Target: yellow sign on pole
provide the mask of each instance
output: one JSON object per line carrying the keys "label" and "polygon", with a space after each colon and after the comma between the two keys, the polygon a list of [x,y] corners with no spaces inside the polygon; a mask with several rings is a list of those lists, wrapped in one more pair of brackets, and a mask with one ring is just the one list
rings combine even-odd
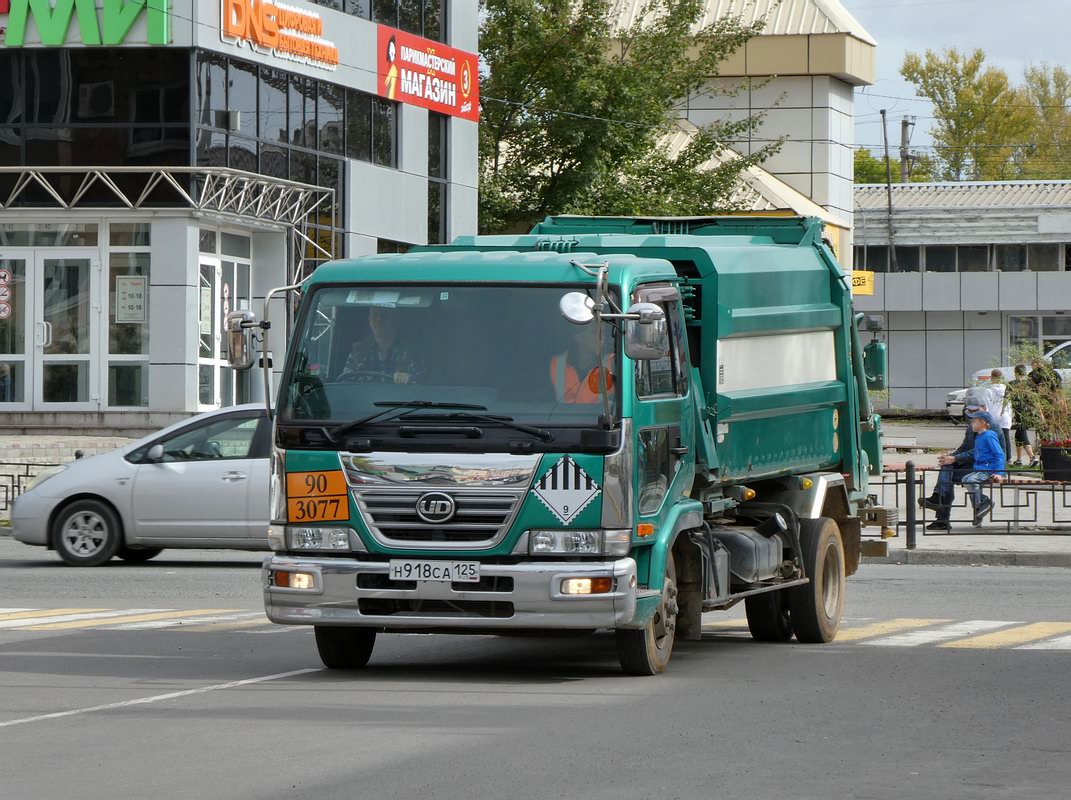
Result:
{"label": "yellow sign on pole", "polygon": [[870,271],[853,270],[851,274],[852,286],[852,295],[874,295],[874,272]]}

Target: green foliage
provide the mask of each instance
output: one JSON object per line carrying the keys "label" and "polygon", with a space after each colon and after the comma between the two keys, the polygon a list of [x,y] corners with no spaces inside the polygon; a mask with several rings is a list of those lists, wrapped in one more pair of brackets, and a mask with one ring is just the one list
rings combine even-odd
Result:
{"label": "green foliage", "polygon": [[1044,64],[1027,67],[1023,86],[1013,86],[1003,68],[985,65],[985,55],[979,48],[965,55],[953,48],[940,54],[928,49],[923,56],[907,53],[900,73],[916,86],[918,93],[933,102],[935,122],[931,130],[940,180],[963,180],[1056,179],[1071,177],[1071,74],[1063,67]]}
{"label": "green foliage", "polygon": [[[869,183],[886,183],[885,159],[876,157],[866,147],[859,147],[854,154],[854,180],[856,184]],[[934,181],[937,171],[937,166],[931,157],[921,154],[912,154],[909,160],[909,182],[913,183]],[[896,183],[900,181],[900,173],[901,159],[890,160],[892,182]]]}
{"label": "green foliage", "polygon": [[743,137],[757,125],[758,117],[709,125],[673,158],[659,144],[681,116],[681,103],[717,74],[718,65],[761,28],[731,16],[698,28],[707,8],[704,0],[648,0],[629,28],[615,31],[616,5],[610,0],[482,0],[481,52],[487,66],[481,78],[480,169],[480,230],[485,231],[521,231],[551,213],[624,214],[701,214],[724,210],[739,171],[768,157],[780,144],[771,143],[747,157],[708,172],[697,168],[722,149],[719,143]]}

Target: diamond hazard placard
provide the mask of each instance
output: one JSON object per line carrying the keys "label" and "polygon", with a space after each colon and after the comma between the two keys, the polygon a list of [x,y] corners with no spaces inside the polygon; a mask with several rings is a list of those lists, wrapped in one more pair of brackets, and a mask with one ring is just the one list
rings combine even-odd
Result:
{"label": "diamond hazard placard", "polygon": [[602,491],[591,477],[569,456],[563,456],[552,468],[541,477],[532,491],[540,500],[558,519],[561,523],[567,525]]}

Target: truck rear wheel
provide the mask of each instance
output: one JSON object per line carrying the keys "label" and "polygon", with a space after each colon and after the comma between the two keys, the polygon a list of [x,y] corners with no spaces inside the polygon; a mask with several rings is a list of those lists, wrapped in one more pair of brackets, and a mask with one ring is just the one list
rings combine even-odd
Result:
{"label": "truck rear wheel", "polygon": [[615,631],[620,664],[624,672],[631,675],[651,676],[663,672],[670,661],[675,638],[677,616],[679,612],[677,597],[676,571],[672,553],[667,553],[661,598],[655,613],[642,630],[623,629]]}
{"label": "truck rear wheel", "polygon": [[791,639],[793,632],[792,620],[787,598],[784,589],[745,597],[745,607],[748,626],[752,636],[756,641],[773,642],[783,642]]}
{"label": "truck rear wheel", "polygon": [[838,632],[843,612],[845,596],[845,560],[843,544],[838,527],[831,518],[820,518],[812,520],[800,520],[800,535],[805,570],[810,583],[788,589],[789,609],[793,629],[798,640],[807,643],[824,643],[832,641]]}
{"label": "truck rear wheel", "polygon": [[377,630],[369,628],[329,626],[314,626],[317,648],[322,662],[327,668],[345,670],[362,668],[366,666],[374,648]]}

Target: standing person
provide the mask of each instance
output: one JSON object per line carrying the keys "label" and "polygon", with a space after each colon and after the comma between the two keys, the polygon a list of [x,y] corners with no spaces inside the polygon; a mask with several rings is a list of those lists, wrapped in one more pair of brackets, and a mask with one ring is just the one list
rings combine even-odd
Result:
{"label": "standing person", "polygon": [[987,408],[995,423],[994,431],[1002,442],[1006,461],[1010,461],[1011,455],[1011,429],[1013,421],[1013,411],[1008,397],[1007,397],[1003,374],[1000,369],[993,369],[990,378],[990,384],[986,391],[987,395]]}
{"label": "standing person", "polygon": [[969,494],[974,512],[973,525],[979,527],[984,517],[992,511],[993,501],[983,495],[979,484],[992,480],[998,481],[1002,480],[1005,463],[1003,448],[995,431],[996,422],[989,413],[981,413],[972,418],[972,427],[976,435],[974,451],[974,470],[962,478],[962,483]]}
{"label": "standing person", "polygon": [[1027,370],[1025,364],[1019,364],[1014,367],[1014,379],[1007,385],[1005,395],[1010,404],[1013,415],[1015,435],[1015,467],[1023,464],[1021,455],[1024,450],[1030,467],[1037,467],[1038,461],[1030,442],[1029,429],[1038,427],[1037,415],[1032,396],[1032,383],[1027,380]]}
{"label": "standing person", "polygon": [[926,530],[941,531],[951,531],[950,519],[951,507],[955,500],[955,484],[961,482],[962,478],[974,470],[974,460],[975,434],[972,421],[977,415],[984,412],[986,399],[984,390],[979,387],[969,389],[965,399],[964,415],[969,420],[963,441],[955,451],[938,456],[938,462],[941,466],[933,495],[919,499],[919,505],[935,511],[935,520],[926,526]]}
{"label": "standing person", "polygon": [[1040,389],[1054,392],[1061,389],[1062,385],[1062,380],[1060,376],[1048,361],[1042,358],[1034,358],[1031,363],[1032,370],[1029,376],[1030,380]]}

